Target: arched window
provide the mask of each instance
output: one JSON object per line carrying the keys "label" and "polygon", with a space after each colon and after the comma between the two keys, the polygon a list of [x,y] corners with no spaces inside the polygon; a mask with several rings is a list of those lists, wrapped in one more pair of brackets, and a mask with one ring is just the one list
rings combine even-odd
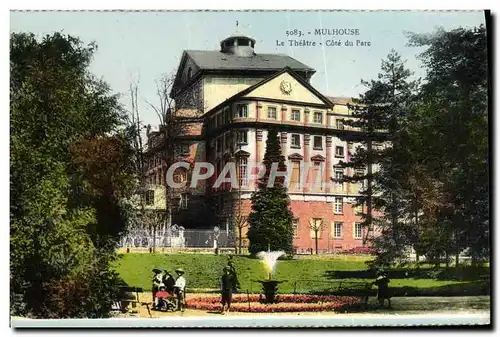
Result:
{"label": "arched window", "polygon": [[188,80],[191,79],[192,75],[192,68],[190,68],[192,67],[188,68],[187,76]]}

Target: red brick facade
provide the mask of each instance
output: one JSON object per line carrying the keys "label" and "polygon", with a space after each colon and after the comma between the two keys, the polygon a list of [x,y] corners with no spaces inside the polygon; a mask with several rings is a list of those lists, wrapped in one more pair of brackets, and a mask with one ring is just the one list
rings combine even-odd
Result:
{"label": "red brick facade", "polygon": [[[318,232],[318,252],[322,253],[339,251],[363,246],[362,237],[355,239],[355,233],[354,224],[362,221],[360,216],[356,215],[352,204],[343,203],[343,214],[334,214],[333,203],[321,201],[291,201],[291,208],[296,219],[298,219],[298,225],[297,234],[294,238],[294,245],[299,252],[307,251],[309,249],[315,250],[315,237],[314,232],[310,228],[311,219],[321,219],[324,224],[321,232]],[[342,223],[341,228],[341,237],[335,237],[334,232],[335,222]]]}
{"label": "red brick facade", "polygon": [[[334,205],[332,202],[318,201],[301,201],[291,200],[291,209],[298,223],[296,235],[294,235],[294,246],[298,253],[304,253],[311,249],[315,252],[315,237],[314,233],[310,228],[310,224],[313,219],[321,219],[324,224],[321,232],[318,232],[318,253],[335,252],[363,246],[364,230],[361,234],[361,237],[355,237],[355,223],[360,223],[362,220],[360,216],[355,214],[355,210],[352,204],[344,202],[342,209],[342,214],[334,214]],[[241,201],[241,214],[247,216],[251,211],[251,200],[246,199]],[[342,223],[341,236],[336,238],[334,227],[336,222]],[[231,212],[231,204],[227,204],[222,212],[227,214]],[[247,243],[246,236],[247,228],[244,228],[243,232],[245,246]],[[233,214],[238,214],[238,206],[233,204],[234,206]]]}

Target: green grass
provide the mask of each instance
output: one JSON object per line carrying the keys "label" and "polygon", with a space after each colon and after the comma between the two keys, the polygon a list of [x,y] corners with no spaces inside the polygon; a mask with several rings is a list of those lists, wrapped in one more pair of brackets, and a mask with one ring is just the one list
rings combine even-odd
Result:
{"label": "green grass", "polygon": [[[292,260],[283,260],[278,262],[274,278],[278,280],[287,281],[279,286],[282,293],[322,291],[338,286],[339,282],[370,282],[374,281],[374,276],[367,273],[367,266],[365,262],[371,258],[367,256],[328,256],[307,256]],[[221,256],[197,254],[131,254],[123,255],[116,265],[117,270],[124,281],[131,286],[142,287],[145,291],[151,288],[152,268],[173,270],[181,266],[185,271],[189,289],[218,289],[223,266],[227,263],[227,256]],[[389,286],[396,288],[408,287],[417,288],[431,288],[458,285],[462,284],[466,286],[469,282],[463,280],[443,277],[436,279],[431,275],[426,274],[429,269],[424,268],[417,274],[407,275],[405,269],[395,270]],[[260,291],[260,285],[253,281],[266,279],[266,272],[261,260],[236,256],[234,260],[242,290],[254,293]],[[408,271],[415,273],[413,269]]]}

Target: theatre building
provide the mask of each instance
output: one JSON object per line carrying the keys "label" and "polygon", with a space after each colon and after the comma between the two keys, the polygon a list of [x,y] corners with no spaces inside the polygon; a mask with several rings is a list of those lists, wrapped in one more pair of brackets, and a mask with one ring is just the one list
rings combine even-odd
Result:
{"label": "theatre building", "polygon": [[[196,189],[186,189],[178,193],[178,206],[176,212],[187,212],[192,215],[183,219],[175,214],[173,222],[188,228],[197,228],[217,224],[224,230],[232,231],[231,221],[237,214],[248,215],[251,210],[251,195],[256,187],[254,181],[248,179],[252,169],[248,164],[261,162],[265,153],[267,130],[271,127],[277,128],[283,154],[289,165],[290,180],[289,193],[294,220],[294,245],[298,251],[302,252],[315,247],[314,233],[311,229],[311,224],[324,223],[319,234],[319,252],[341,251],[363,246],[363,231],[360,214],[362,209],[355,207],[357,195],[363,184],[331,183],[331,179],[354,174],[351,169],[338,168],[339,161],[348,161],[355,145],[346,140],[349,133],[358,132],[343,126],[342,119],[349,119],[348,98],[336,98],[323,95],[309,83],[315,70],[289,56],[282,54],[257,54],[255,39],[241,35],[233,35],[220,42],[220,50],[210,51],[184,51],[181,60],[171,94],[178,104],[177,109],[185,109],[187,114],[193,117],[188,133],[179,139],[181,151],[189,161],[204,161],[212,163],[215,168],[215,177],[198,185]],[[232,187],[227,183],[215,189],[213,183],[227,162],[236,162],[239,187]],[[150,184],[155,185],[165,184],[165,171],[161,161],[155,161],[153,155],[150,166]],[[176,171],[176,179],[190,179],[190,172]],[[324,182],[314,185],[298,184],[305,181],[319,181]],[[308,172],[302,172],[305,163],[309,164]],[[150,132],[150,141],[159,134]]]}

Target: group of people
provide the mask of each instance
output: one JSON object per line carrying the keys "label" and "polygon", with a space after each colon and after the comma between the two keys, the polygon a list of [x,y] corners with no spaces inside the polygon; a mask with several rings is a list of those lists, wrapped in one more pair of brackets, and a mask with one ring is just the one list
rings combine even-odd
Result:
{"label": "group of people", "polygon": [[161,297],[156,295],[161,292],[166,292],[176,296],[176,310],[180,311],[184,311],[185,307],[185,294],[186,280],[184,276],[185,272],[182,268],[179,268],[174,271],[177,275],[176,279],[166,268],[162,271],[158,269],[152,269],[155,274],[152,281],[152,293],[154,305],[155,309],[159,307]]}
{"label": "group of people", "polygon": [[[153,299],[156,309],[159,305],[159,296],[156,295],[160,292],[165,292],[172,294],[176,297],[176,310],[180,311],[184,311],[185,307],[185,294],[186,280],[184,277],[185,272],[181,267],[175,270],[178,278],[174,278],[167,269],[161,270],[157,269],[153,269],[154,274],[152,287]],[[233,292],[239,291],[240,285],[232,256],[229,256],[227,264],[223,267],[221,279],[221,313],[224,314],[230,310]],[[380,274],[377,279],[371,284],[378,286],[378,303],[383,306],[386,299],[388,302],[388,306],[391,307],[388,285],[390,281],[386,273]]]}
{"label": "group of people", "polygon": [[[153,269],[154,274],[152,282],[152,294],[155,309],[159,309],[161,305],[160,301],[163,299],[164,292],[174,295],[176,298],[176,311],[185,311],[185,294],[186,280],[184,276],[185,272],[181,267],[175,270],[177,277],[176,279],[167,269],[162,270],[158,269]],[[222,308],[221,312],[224,313],[229,310],[232,300],[232,294],[240,289],[240,284],[238,280],[237,275],[232,256],[229,256],[227,264],[223,269],[221,280],[221,300]]]}

